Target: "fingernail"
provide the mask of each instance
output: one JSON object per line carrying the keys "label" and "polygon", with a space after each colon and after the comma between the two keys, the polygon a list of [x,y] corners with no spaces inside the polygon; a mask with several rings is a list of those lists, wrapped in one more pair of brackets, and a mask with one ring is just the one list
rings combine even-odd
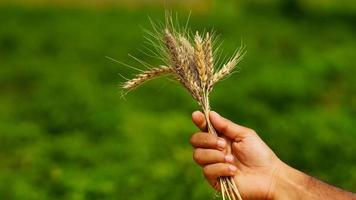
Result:
{"label": "fingernail", "polygon": [[226,144],[226,141],[223,139],[218,139],[217,143],[218,147],[223,148],[225,148]]}
{"label": "fingernail", "polygon": [[227,162],[232,162],[234,159],[233,155],[227,155],[226,154],[225,159]]}
{"label": "fingernail", "polygon": [[237,170],[236,166],[232,165],[229,165],[229,169],[232,171],[236,171]]}

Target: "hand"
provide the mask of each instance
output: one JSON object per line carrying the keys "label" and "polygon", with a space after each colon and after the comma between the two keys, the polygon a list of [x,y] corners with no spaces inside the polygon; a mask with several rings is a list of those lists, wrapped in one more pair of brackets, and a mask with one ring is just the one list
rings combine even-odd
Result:
{"label": "hand", "polygon": [[[199,132],[194,134],[191,139],[191,143],[194,148],[194,159],[198,164],[202,166],[204,175],[208,181],[215,189],[220,190],[218,178],[225,176],[232,176],[244,200],[255,199],[267,199],[282,200],[286,199],[295,200],[303,199],[308,200],[317,200],[321,199],[325,200],[344,199],[356,200],[356,194],[351,192],[346,191],[318,180],[299,171],[283,163],[263,141],[259,137],[253,130],[236,124],[222,117],[214,112],[210,112],[210,121],[220,136],[216,136],[205,132]],[[194,112],[192,116],[194,123],[202,130],[206,130],[206,122],[204,116],[201,112]]]}
{"label": "hand", "polygon": [[[244,200],[253,199],[271,199],[274,193],[275,187],[276,177],[280,168],[284,165],[274,153],[261,139],[253,130],[236,124],[222,117],[215,112],[210,112],[210,119],[212,124],[218,133],[220,137],[204,132],[200,132],[196,133],[192,136],[190,141],[194,149],[193,159],[202,166],[204,175],[208,181],[215,189],[220,190],[218,178],[224,176],[233,176],[236,184]],[[192,114],[193,122],[202,130],[206,130],[206,122],[203,114],[197,111]]]}

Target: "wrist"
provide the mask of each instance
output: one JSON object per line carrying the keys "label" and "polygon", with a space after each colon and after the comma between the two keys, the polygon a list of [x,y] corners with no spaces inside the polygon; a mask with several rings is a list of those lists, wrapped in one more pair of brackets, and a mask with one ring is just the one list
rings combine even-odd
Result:
{"label": "wrist", "polygon": [[304,199],[300,197],[305,197],[308,195],[306,190],[308,182],[310,178],[309,176],[293,168],[282,162],[281,161],[280,165],[275,174],[273,186],[271,190],[271,194],[270,195],[271,199],[275,200],[292,199],[290,200],[297,199]]}

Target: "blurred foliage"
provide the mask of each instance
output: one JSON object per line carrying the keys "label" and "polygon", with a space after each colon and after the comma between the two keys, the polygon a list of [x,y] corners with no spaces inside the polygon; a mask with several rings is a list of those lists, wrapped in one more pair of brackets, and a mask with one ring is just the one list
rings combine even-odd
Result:
{"label": "blurred foliage", "polygon": [[[191,149],[188,142],[191,134],[196,130],[190,121],[190,113],[197,108],[189,95],[177,85],[165,79],[159,79],[151,82],[122,99],[117,85],[121,80],[118,73],[129,76],[135,71],[104,58],[108,56],[139,67],[126,53],[130,53],[154,65],[161,63],[140,52],[144,41],[142,27],[150,29],[147,15],[156,20],[163,20],[163,10],[158,8],[145,8],[130,10],[116,7],[109,9],[92,9],[19,6],[13,4],[0,6],[0,199],[202,199],[212,199],[215,193],[204,181],[199,168],[191,159]],[[224,2],[210,1],[210,11],[192,13],[190,24],[193,30],[207,30],[214,28],[223,41],[224,55],[229,55],[242,40],[247,46],[248,53],[241,65],[239,72],[217,85],[211,99],[213,109],[236,122],[255,129],[279,156],[289,164],[323,180],[349,190],[356,189],[356,119],[355,73],[356,30],[353,22],[356,16],[349,11],[355,8],[350,6],[332,8],[326,1],[276,1]],[[182,10],[182,24],[188,14]]]}

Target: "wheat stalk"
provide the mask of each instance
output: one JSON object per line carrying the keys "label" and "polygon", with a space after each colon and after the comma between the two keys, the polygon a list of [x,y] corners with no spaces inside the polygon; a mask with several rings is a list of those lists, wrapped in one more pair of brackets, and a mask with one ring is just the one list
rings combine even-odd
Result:
{"label": "wheat stalk", "polygon": [[[137,75],[132,79],[127,81],[122,85],[123,89],[131,90],[149,80],[164,74],[171,74],[181,85],[185,87],[188,91],[201,107],[204,113],[207,124],[208,132],[217,135],[216,131],[212,125],[209,118],[210,107],[209,102],[209,94],[216,83],[231,73],[242,58],[244,54],[244,50],[240,48],[234,56],[224,65],[219,70],[215,70],[214,67],[212,39],[209,33],[206,33],[205,37],[202,37],[197,31],[192,42],[184,34],[177,33],[173,28],[172,22],[171,18],[162,33],[157,33],[161,38],[158,39],[163,43],[165,54],[168,56],[161,56],[166,59],[167,66],[162,66],[158,68],[152,68]],[[234,199],[242,200],[240,193],[232,177],[220,177],[220,187],[223,199],[236,200]]]}

